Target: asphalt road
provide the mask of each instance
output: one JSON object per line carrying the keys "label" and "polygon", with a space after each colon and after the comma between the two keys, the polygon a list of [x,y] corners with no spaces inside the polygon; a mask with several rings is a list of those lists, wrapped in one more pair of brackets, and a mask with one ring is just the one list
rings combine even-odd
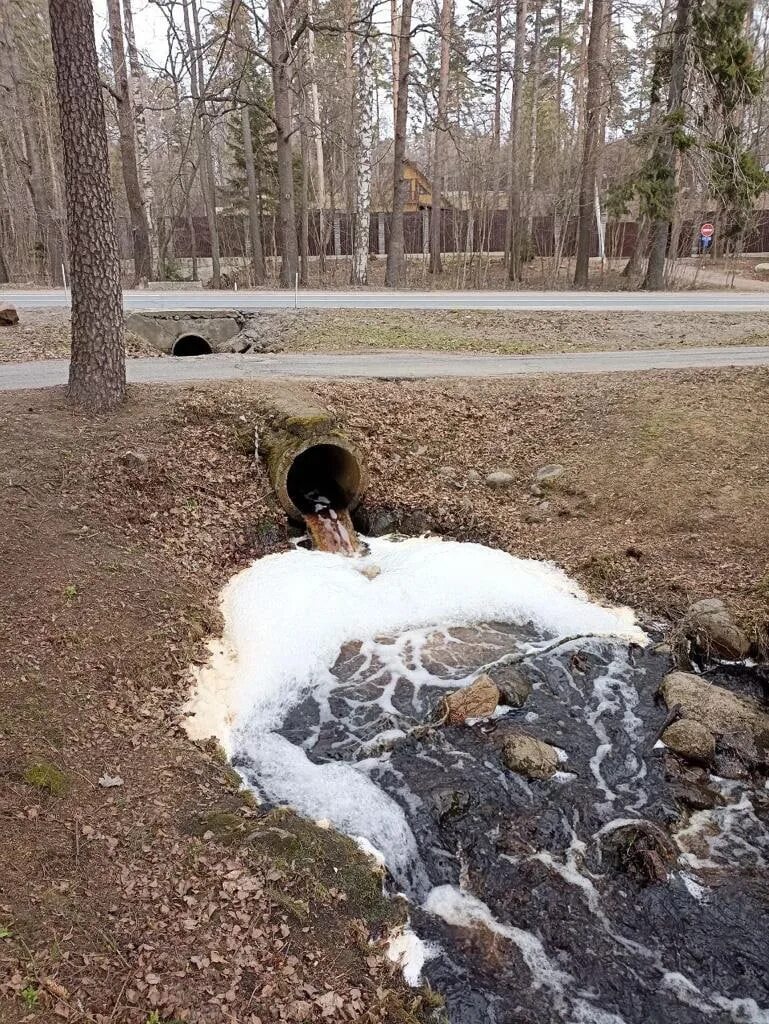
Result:
{"label": "asphalt road", "polygon": [[[242,380],[276,377],[349,378],[425,378],[468,377],[473,378],[572,373],[595,374],[599,373],[694,368],[745,367],[769,365],[769,346],[737,346],[733,347],[584,353],[531,356],[443,355],[404,352],[345,355],[335,354],[217,355],[181,358],[130,359],[127,364],[129,381],[133,383],[173,383],[203,381]],[[65,359],[23,363],[0,363],[0,392],[50,387],[67,383],[68,363]]]}
{"label": "asphalt road", "polygon": [[[293,291],[124,291],[124,305],[127,310],[236,309],[292,308],[297,300],[299,307],[334,309],[348,308],[449,310],[454,309],[503,310],[534,310],[728,312],[769,311],[769,287],[766,292],[712,291],[688,291],[649,293],[638,292],[474,291],[299,291],[296,299]],[[18,291],[0,289],[0,305],[7,303],[23,309],[65,308],[69,307],[69,295],[62,290],[40,290]]]}

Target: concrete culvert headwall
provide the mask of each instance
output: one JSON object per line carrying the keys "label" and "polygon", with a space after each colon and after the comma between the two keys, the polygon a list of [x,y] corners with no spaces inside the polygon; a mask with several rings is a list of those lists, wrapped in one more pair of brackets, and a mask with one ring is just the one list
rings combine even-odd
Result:
{"label": "concrete culvert headwall", "polygon": [[200,335],[194,334],[186,334],[179,337],[174,343],[172,350],[172,355],[177,356],[195,356],[211,354],[213,350],[211,345],[205,338]]}
{"label": "concrete culvert headwall", "polygon": [[367,485],[367,477],[362,456],[351,441],[345,436],[340,424],[328,413],[303,396],[294,393],[280,396],[265,403],[265,427],[257,432],[257,456],[264,459],[275,492],[281,504],[291,518],[297,520],[314,508],[306,496],[314,494],[324,496],[334,508],[352,510],[359,504]]}

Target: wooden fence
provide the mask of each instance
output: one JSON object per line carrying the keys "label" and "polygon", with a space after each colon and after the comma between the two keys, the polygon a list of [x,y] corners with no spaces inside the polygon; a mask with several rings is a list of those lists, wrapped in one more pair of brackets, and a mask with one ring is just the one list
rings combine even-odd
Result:
{"label": "wooden fence", "polygon": [[[504,251],[507,226],[505,210],[490,212],[484,216],[473,216],[467,211],[444,210],[441,225],[441,244],[443,253],[491,253]],[[211,257],[208,223],[205,217],[195,216],[192,221],[164,219],[160,222],[161,239],[165,241],[167,258]],[[354,238],[353,216],[347,213],[326,212],[324,234],[321,238],[319,213],[314,210],[309,219],[309,255],[351,256]],[[534,218],[532,238],[533,257],[553,257],[559,249],[563,257],[574,256],[576,248],[577,220],[572,218],[558,226],[553,217]],[[249,255],[247,216],[224,214],[218,217],[221,257],[245,257]],[[639,225],[636,221],[608,221],[606,231],[606,252],[609,257],[628,257],[636,244]],[[427,253],[429,238],[429,215],[426,211],[404,214],[404,250],[410,254]],[[769,211],[756,212],[753,226],[745,235],[742,252],[769,252]],[[369,250],[373,254],[385,255],[389,243],[390,213],[374,213],[371,217]],[[280,255],[279,237],[275,217],[268,215],[262,219],[262,235],[265,256]],[[683,222],[680,230],[678,255],[688,255],[695,244],[700,220]],[[120,221],[119,230],[122,256],[127,259],[133,256],[128,222]],[[598,236],[594,225],[591,231],[591,255],[598,256]],[[703,219],[714,219],[714,214],[706,214]]]}

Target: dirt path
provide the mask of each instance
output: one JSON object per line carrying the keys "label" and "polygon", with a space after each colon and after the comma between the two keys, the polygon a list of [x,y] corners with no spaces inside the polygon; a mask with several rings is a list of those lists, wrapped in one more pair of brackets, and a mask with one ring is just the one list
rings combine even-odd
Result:
{"label": "dirt path", "polygon": [[[414,350],[440,353],[471,352],[504,355],[530,355],[592,351],[614,351],[707,346],[761,345],[769,342],[769,312],[717,313],[691,312],[612,312],[467,310],[304,310],[264,310],[255,321],[269,350],[286,353],[329,352],[364,352]],[[69,313],[62,311],[23,311],[20,324],[15,327],[0,327],[0,364],[69,357]],[[136,335],[127,335],[128,357],[158,355],[150,346]]]}

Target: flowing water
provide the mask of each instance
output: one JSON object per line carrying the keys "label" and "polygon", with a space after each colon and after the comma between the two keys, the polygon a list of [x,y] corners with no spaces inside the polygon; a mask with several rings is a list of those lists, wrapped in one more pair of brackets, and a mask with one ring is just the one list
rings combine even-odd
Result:
{"label": "flowing water", "polygon": [[360,545],[348,509],[334,509],[330,500],[316,491],[304,496],[304,504],[314,510],[304,514],[303,518],[307,527],[309,536],[315,548],[321,551],[352,556],[360,553]]}
{"label": "flowing water", "polygon": [[[457,1024],[662,1024],[769,1024],[769,970],[765,953],[769,925],[769,792],[762,783],[707,777],[681,780],[657,739],[667,713],[654,696],[669,666],[624,610],[599,608],[553,566],[519,560],[484,547],[421,539],[400,543],[378,538],[365,556],[353,559],[300,550],[262,560],[234,579],[223,595],[226,636],[200,681],[194,704],[201,732],[211,731],[210,707],[224,700],[230,716],[215,728],[247,783],[268,803],[286,803],[313,819],[325,819],[383,857],[391,886],[410,900],[410,930],[392,945],[410,981],[427,980],[445,996],[449,1018]],[[431,726],[442,697],[486,669],[503,681],[511,657],[532,688],[521,708],[503,706],[487,719],[458,726]],[[505,768],[502,744],[512,730],[524,730],[559,750],[560,769],[547,780],[528,779]]]}

